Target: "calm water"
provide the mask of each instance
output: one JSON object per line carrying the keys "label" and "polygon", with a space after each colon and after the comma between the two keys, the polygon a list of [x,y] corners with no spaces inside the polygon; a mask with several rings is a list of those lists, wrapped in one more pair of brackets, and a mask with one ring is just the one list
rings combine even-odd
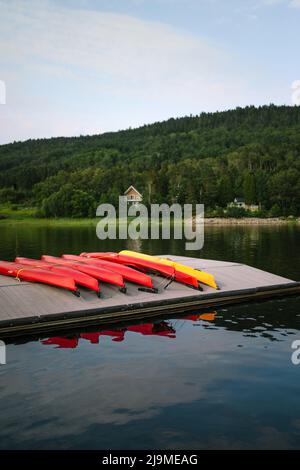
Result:
{"label": "calm water", "polygon": [[[143,324],[122,324],[115,328],[97,328],[64,332],[51,337],[39,337],[7,346],[7,366],[0,366],[0,449],[33,449],[170,448],[300,448],[300,367],[291,363],[292,341],[300,338],[299,297],[292,298],[231,307],[208,312],[197,311],[177,318],[159,318]],[[188,252],[192,256],[243,262],[300,281],[300,229],[292,227],[231,227],[206,229],[205,248],[201,253]],[[43,253],[60,254],[64,252],[75,253],[82,251],[108,250],[115,251],[127,247],[154,253],[184,254],[184,243],[179,241],[133,242],[126,244],[119,242],[102,243],[96,240],[94,228],[55,228],[0,225],[0,258],[12,259],[17,255],[37,257]]]}

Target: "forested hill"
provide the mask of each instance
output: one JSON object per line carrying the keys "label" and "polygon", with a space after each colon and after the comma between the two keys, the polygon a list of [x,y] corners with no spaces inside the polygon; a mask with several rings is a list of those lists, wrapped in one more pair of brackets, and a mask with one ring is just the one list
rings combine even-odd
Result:
{"label": "forested hill", "polygon": [[117,203],[119,195],[132,183],[142,193],[146,202],[169,202],[190,203],[203,202],[209,208],[224,207],[236,196],[243,197],[247,203],[260,203],[264,209],[273,215],[300,215],[300,107],[277,106],[271,105],[257,108],[253,107],[239,108],[227,112],[205,113],[200,115],[167,120],[138,128],[92,136],[31,140],[0,146],[0,203],[25,204],[38,207],[40,214],[47,216],[79,216],[94,215],[96,206],[102,202]]}

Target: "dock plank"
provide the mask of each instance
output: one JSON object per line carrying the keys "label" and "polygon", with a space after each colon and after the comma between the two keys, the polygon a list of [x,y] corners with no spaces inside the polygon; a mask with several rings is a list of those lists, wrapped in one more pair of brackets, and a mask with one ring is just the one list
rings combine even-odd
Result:
{"label": "dock plank", "polygon": [[[187,308],[198,305],[209,305],[234,301],[261,297],[269,295],[293,293],[300,292],[300,284],[289,279],[242,264],[229,262],[177,256],[165,255],[173,260],[199,269],[206,270],[214,275],[220,288],[218,291],[208,286],[203,286],[203,293],[173,281],[166,290],[162,288],[168,280],[157,276],[153,276],[154,285],[160,288],[159,294],[140,292],[137,285],[127,283],[127,294],[121,293],[117,287],[101,283],[102,295],[100,299],[92,292],[82,289],[80,298],[65,290],[40,284],[22,282],[0,275],[0,333],[7,333],[9,329],[17,332],[19,323],[20,335],[28,319],[28,328],[35,328],[37,324],[47,327],[49,323],[61,320],[65,322],[72,317],[82,321],[91,318],[109,317],[114,318],[131,313],[162,309],[173,308]],[[10,326],[6,326],[9,320]]]}

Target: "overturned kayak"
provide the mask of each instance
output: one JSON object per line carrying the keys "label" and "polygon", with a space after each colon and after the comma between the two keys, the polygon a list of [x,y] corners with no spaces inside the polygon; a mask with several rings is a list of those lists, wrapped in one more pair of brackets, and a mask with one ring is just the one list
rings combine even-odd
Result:
{"label": "overturned kayak", "polygon": [[45,269],[50,271],[73,278],[76,284],[84,287],[96,292],[100,297],[100,287],[99,283],[97,279],[89,275],[79,271],[70,267],[66,267],[62,265],[55,264],[44,261],[26,258],[20,257],[15,258],[16,263],[20,263],[29,267],[32,266],[32,267]]}
{"label": "overturned kayak", "polygon": [[126,250],[122,250],[119,254],[152,261],[166,265],[174,267],[178,271],[192,276],[196,278],[200,282],[216,289],[218,289],[217,284],[213,275],[204,271],[197,270],[186,265],[180,264],[182,263],[175,262],[166,258],[162,258],[132,251]]}
{"label": "overturned kayak", "polygon": [[47,255],[43,255],[41,259],[44,261],[49,262],[54,264],[58,264],[67,267],[72,267],[72,268],[89,275],[101,281],[114,285],[118,286],[122,292],[126,293],[126,288],[124,280],[122,276],[117,273],[101,267],[89,265],[57,257]]}
{"label": "overturned kayak", "polygon": [[130,267],[102,259],[98,259],[87,257],[72,255],[68,255],[66,254],[61,256],[64,259],[74,261],[105,268],[118,273],[126,280],[133,283],[146,287],[150,289],[154,289],[152,278],[148,275]]}
{"label": "overturned kayak", "polygon": [[184,284],[197,289],[202,290],[197,279],[194,277],[184,273],[176,270],[174,267],[155,262],[151,260],[147,260],[121,254],[111,252],[105,253],[98,252],[94,253],[82,253],[80,256],[93,258],[98,259],[102,259],[133,267],[137,269],[156,273],[160,275]]}
{"label": "overturned kayak", "polygon": [[[86,326],[91,327],[94,331],[95,325],[106,325],[118,322],[123,326],[127,321],[137,323],[141,320],[149,322],[164,315],[181,318],[183,313],[199,314],[202,309],[208,313],[195,317],[191,316],[191,320],[209,321],[213,317],[208,310],[228,305],[261,300],[281,298],[300,294],[300,283],[284,277],[276,275],[242,264],[222,261],[201,259],[201,268],[215,274],[220,290],[205,287],[205,293],[174,283],[166,290],[159,289],[159,293],[146,295],[140,292],[137,285],[128,282],[128,296],[122,295],[117,292],[117,288],[103,284],[102,293],[103,301],[98,301],[94,292],[84,292],[83,299],[77,299],[67,290],[52,288],[43,284],[15,281],[17,271],[12,272],[11,264],[2,265],[2,273],[13,277],[0,276],[0,338],[10,337],[10,342],[15,342],[15,339],[32,333],[36,337],[40,337],[42,332],[49,330],[53,332],[61,329],[65,331],[70,327],[82,332]],[[199,264],[199,259],[171,256],[172,260],[197,268]],[[169,283],[167,279],[151,275],[156,286]],[[31,269],[30,273],[32,282],[32,275],[39,271]],[[49,283],[49,277],[52,273],[48,271],[46,282]],[[59,286],[61,287],[63,278],[59,276]],[[41,281],[39,276],[35,281]],[[20,271],[19,278],[23,277]]]}
{"label": "overturned kayak", "polygon": [[77,295],[79,295],[74,279],[70,276],[66,276],[46,270],[41,268],[30,267],[19,263],[11,262],[0,261],[0,274],[7,276],[13,277],[23,281],[41,283],[69,290],[73,292]]}

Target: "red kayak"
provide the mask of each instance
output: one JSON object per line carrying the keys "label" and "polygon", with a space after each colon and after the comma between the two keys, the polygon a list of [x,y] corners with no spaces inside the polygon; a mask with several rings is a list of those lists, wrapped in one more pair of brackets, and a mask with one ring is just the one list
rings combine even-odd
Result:
{"label": "red kayak", "polygon": [[161,275],[166,277],[170,277],[174,276],[174,268],[170,266],[159,264],[151,261],[135,258],[131,256],[123,255],[117,253],[111,252],[102,252],[97,253],[82,253],[79,257],[93,258],[108,261],[125,265],[130,265],[136,268],[143,270],[149,271],[153,271]]}
{"label": "red kayak", "polygon": [[62,288],[67,289],[73,292],[77,295],[79,295],[74,279],[70,276],[64,276],[60,274],[54,273],[44,269],[31,267],[31,268],[26,266],[19,263],[9,262],[0,261],[0,274],[8,276],[17,278],[17,279],[29,282],[36,282],[54,286]]}
{"label": "red kayak", "polygon": [[49,262],[53,264],[58,264],[66,267],[70,267],[93,277],[104,282],[115,285],[121,288],[121,291],[125,293],[126,292],[126,288],[123,277],[117,273],[101,267],[95,266],[90,266],[86,264],[72,261],[57,257],[47,255],[43,255],[41,259],[44,261]]}
{"label": "red kayak", "polygon": [[63,275],[67,276],[72,277],[77,285],[80,285],[96,292],[100,296],[100,288],[98,280],[93,277],[72,268],[59,265],[52,264],[44,261],[26,258],[21,257],[17,257],[15,260],[16,263],[20,263],[27,266],[32,266],[48,270]]}
{"label": "red kayak", "polygon": [[117,272],[122,275],[124,279],[130,282],[138,284],[144,286],[148,288],[153,289],[153,282],[151,277],[143,273],[124,265],[121,265],[110,261],[99,259],[91,259],[87,257],[72,255],[62,255],[62,258],[73,261],[84,263],[101,267]]}
{"label": "red kayak", "polygon": [[165,265],[148,260],[143,259],[111,252],[105,253],[97,252],[95,253],[82,253],[80,256],[110,261],[117,263],[122,264],[146,271],[155,272],[165,277],[176,280],[178,282],[182,283],[199,290],[203,290],[199,284],[198,280],[194,277],[176,270],[176,269],[171,266]]}

